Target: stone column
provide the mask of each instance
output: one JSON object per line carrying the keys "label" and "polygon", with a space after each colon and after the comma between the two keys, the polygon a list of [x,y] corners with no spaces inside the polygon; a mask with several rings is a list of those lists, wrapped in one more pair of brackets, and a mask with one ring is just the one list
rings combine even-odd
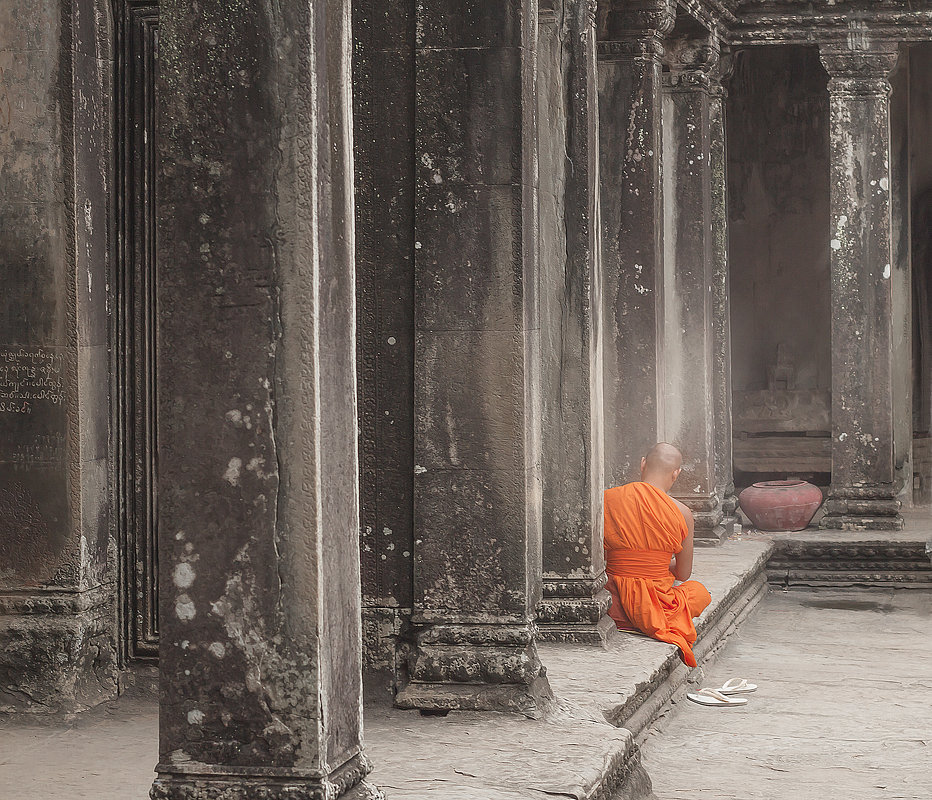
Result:
{"label": "stone column", "polygon": [[160,651],[160,756],[152,800],[369,798],[380,795],[363,781],[368,769],[361,742],[361,657],[358,531],[349,8],[346,0],[241,6],[232,14],[226,0],[162,4],[160,27],[158,225],[160,251],[158,284]]}
{"label": "stone column", "polygon": [[897,529],[902,527],[894,477],[891,203],[889,75],[897,60],[896,45],[860,43],[861,50],[842,43],[821,46],[821,59],[829,75],[830,115],[830,165],[832,320],[832,484],[824,526],[847,529]]}
{"label": "stone column", "polygon": [[119,570],[109,554],[111,544],[109,426],[108,284],[112,283],[108,230],[112,212],[112,48],[109,3],[50,3],[10,0],[0,5],[0,389],[0,713],[74,713],[112,696],[118,687],[114,588]]}
{"label": "stone column", "polygon": [[731,339],[727,179],[727,154],[725,104],[727,91],[724,85],[733,69],[733,54],[724,50],[710,75],[709,106],[711,198],[711,305],[713,340],[713,399],[715,490],[722,503],[726,533],[737,506],[734,483],[732,416]]}
{"label": "stone column", "polygon": [[415,153],[417,168],[415,211],[415,520],[413,639],[406,687],[395,697],[398,706],[428,709],[497,709],[538,715],[552,696],[535,648],[535,610],[541,595],[540,339],[537,290],[537,191],[535,63],[538,4],[529,1],[468,6],[453,0],[433,0],[417,6]]}
{"label": "stone column", "polygon": [[540,179],[540,230],[543,427],[548,433],[543,439],[543,599],[537,610],[541,640],[603,643],[615,627],[606,613],[611,600],[605,586],[605,568],[602,541],[603,438],[602,426],[599,237],[597,210],[598,166],[595,28],[588,0],[560,0],[555,8],[541,5],[538,68]]}
{"label": "stone column", "polygon": [[659,326],[657,288],[662,280],[661,93],[661,61],[663,35],[673,27],[675,5],[665,0],[638,0],[634,2],[615,1],[600,22],[598,53],[600,195],[602,238],[603,277],[605,482],[608,487],[639,479],[639,459],[658,440],[658,377],[656,369]]}
{"label": "stone column", "polygon": [[908,55],[903,53],[891,78],[891,152],[892,280],[893,380],[894,442],[894,467],[898,498],[906,507],[913,504],[913,341],[912,337],[913,313],[911,247],[911,211],[912,185],[910,171],[910,68]]}
{"label": "stone column", "polygon": [[716,544],[724,537],[721,497],[717,490],[716,453],[714,437],[716,376],[714,368],[715,322],[712,303],[713,263],[712,177],[710,160],[710,70],[718,54],[706,41],[678,40],[669,42],[668,71],[664,75],[663,100],[663,235],[664,251],[661,293],[659,373],[661,386],[659,412],[662,439],[677,445],[683,453],[683,470],[672,494],[691,508],[696,518],[696,540]]}

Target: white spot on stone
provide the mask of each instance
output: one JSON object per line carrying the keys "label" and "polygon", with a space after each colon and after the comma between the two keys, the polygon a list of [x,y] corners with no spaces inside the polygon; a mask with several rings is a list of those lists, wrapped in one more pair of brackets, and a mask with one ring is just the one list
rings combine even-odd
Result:
{"label": "white spot on stone", "polygon": [[205,213],[206,214],[201,214],[198,219],[199,219],[200,224],[205,225],[210,221],[210,216]]}
{"label": "white spot on stone", "polygon": [[183,589],[189,588],[193,584],[196,574],[190,564],[182,562],[175,567],[173,574],[173,579],[176,586]]}
{"label": "white spot on stone", "polygon": [[426,468],[420,465],[415,465],[414,470],[415,475],[424,473],[427,471]]}
{"label": "white spot on stone", "polygon": [[189,645],[189,641],[187,640],[182,640],[180,644],[181,648],[181,649],[185,650],[188,649]]}
{"label": "white spot on stone", "polygon": [[225,480],[234,486],[238,485],[243,464],[242,459],[234,457],[229,460],[228,466],[223,476],[224,480]]}
{"label": "white spot on stone", "polygon": [[204,713],[198,709],[193,709],[187,713],[187,719],[190,724],[194,725],[198,725],[202,723],[205,718]]}
{"label": "white spot on stone", "polygon": [[[196,609],[194,604],[188,595],[182,594],[176,599],[175,608],[176,616],[183,621],[188,621],[192,619],[196,616]],[[185,648],[185,642],[181,646]]]}
{"label": "white spot on stone", "polygon": [[242,414],[238,409],[234,409],[229,411],[224,415],[226,419],[234,424],[241,424],[242,420]]}
{"label": "white spot on stone", "polygon": [[889,184],[888,180],[886,177],[882,177],[879,182],[880,186],[884,191],[888,190]]}
{"label": "white spot on stone", "polygon": [[884,279],[889,279],[891,275],[891,264],[886,264],[883,271],[882,275]]}
{"label": "white spot on stone", "polygon": [[414,248],[417,250],[418,250],[422,248],[422,243],[418,241],[417,240],[414,244]]}
{"label": "white spot on stone", "polygon": [[218,642],[213,642],[208,649],[211,654],[218,658],[223,658],[225,655],[225,647],[222,643]]}
{"label": "white spot on stone", "polygon": [[847,439],[847,433],[843,432],[839,434],[838,439],[841,443]]}
{"label": "white spot on stone", "polygon": [[389,345],[393,345],[396,344],[396,338],[393,336],[389,337],[388,337],[387,341]]}
{"label": "white spot on stone", "polygon": [[837,251],[841,249],[841,242],[840,240],[836,238],[831,240],[831,247],[832,249]]}
{"label": "white spot on stone", "polygon": [[175,535],[175,539],[179,541],[183,541],[184,540],[186,535],[184,530],[179,530]]}

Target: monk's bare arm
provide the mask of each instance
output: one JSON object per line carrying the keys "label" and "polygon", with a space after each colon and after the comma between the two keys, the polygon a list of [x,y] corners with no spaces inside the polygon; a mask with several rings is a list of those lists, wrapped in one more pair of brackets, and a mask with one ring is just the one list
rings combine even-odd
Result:
{"label": "monk's bare arm", "polygon": [[694,544],[694,519],[691,510],[681,502],[674,500],[682,513],[687,524],[688,534],[683,543],[681,551],[674,556],[673,564],[671,564],[671,571],[676,579],[680,581],[687,581],[692,573]]}

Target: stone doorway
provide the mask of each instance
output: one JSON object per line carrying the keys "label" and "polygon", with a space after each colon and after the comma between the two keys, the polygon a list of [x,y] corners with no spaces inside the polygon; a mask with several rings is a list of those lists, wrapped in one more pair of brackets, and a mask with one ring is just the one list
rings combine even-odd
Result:
{"label": "stone doorway", "polygon": [[829,150],[827,77],[815,46],[753,47],[738,54],[728,96],[728,153],[734,455],[737,490],[757,480],[802,477],[827,488],[831,472],[831,368],[829,213]]}
{"label": "stone doorway", "polygon": [[153,0],[121,0],[116,9],[116,211],[117,259],[112,291],[112,333],[115,382],[113,402],[115,514],[118,534],[119,568],[120,653],[122,660],[155,659],[158,651],[157,464],[156,377],[155,240],[155,90],[158,38],[158,4]]}

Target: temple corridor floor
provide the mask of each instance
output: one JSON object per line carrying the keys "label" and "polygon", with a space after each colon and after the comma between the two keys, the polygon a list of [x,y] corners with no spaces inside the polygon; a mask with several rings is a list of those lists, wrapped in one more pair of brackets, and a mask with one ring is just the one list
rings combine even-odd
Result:
{"label": "temple corridor floor", "polygon": [[683,698],[650,732],[641,753],[658,799],[773,800],[930,800],[932,791],[932,593],[925,591],[849,590],[783,591],[773,589],[706,671],[702,686],[718,687],[731,677],[745,677],[760,687],[741,708],[705,708]]}

